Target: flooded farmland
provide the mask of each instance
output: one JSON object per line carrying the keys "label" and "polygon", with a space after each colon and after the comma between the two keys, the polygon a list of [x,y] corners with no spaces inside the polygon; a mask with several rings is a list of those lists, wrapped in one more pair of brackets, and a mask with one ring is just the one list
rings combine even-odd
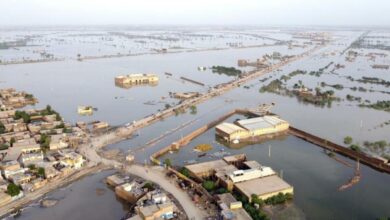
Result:
{"label": "flooded farmland", "polygon": [[[0,58],[3,62],[23,61],[23,57],[35,58],[37,45],[60,60],[35,63],[0,65],[0,87],[5,88],[14,88],[32,93],[40,101],[35,107],[40,108],[50,104],[69,122],[102,120],[116,126],[135,121],[164,109],[167,104],[174,105],[180,101],[169,96],[169,92],[207,92],[215,86],[232,80],[237,77],[213,73],[208,67],[215,66],[234,67],[243,71],[252,71],[254,67],[241,67],[236,63],[240,59],[254,60],[275,52],[285,55],[297,55],[313,47],[303,38],[294,38],[296,30],[275,30],[195,31],[191,34],[181,34],[177,31],[170,32],[152,31],[133,32],[125,31],[92,31],[91,36],[84,36],[77,31],[63,30],[57,33],[37,30],[31,33],[7,31],[0,40],[15,39],[15,35],[25,36],[35,34],[44,36],[32,40],[20,50],[0,50]],[[193,114],[189,111],[170,117],[139,130],[133,138],[108,146],[107,149],[119,149],[124,152],[134,154],[138,163],[148,163],[151,154],[177,140],[195,129],[236,108],[252,108],[264,103],[276,103],[271,111],[277,114],[294,126],[343,145],[343,138],[349,136],[368,154],[380,156],[390,156],[390,146],[380,149],[371,148],[363,143],[384,140],[389,142],[390,126],[385,123],[390,120],[390,114],[386,110],[364,107],[382,100],[390,100],[389,85],[385,83],[390,81],[389,69],[373,69],[374,64],[390,65],[390,51],[366,48],[349,48],[350,44],[361,35],[361,31],[336,31],[330,31],[333,40],[313,55],[287,65],[282,68],[196,106],[197,111]],[[162,157],[171,159],[174,165],[180,166],[199,157],[192,149],[196,144],[211,143],[215,148],[200,160],[210,160],[213,153],[226,152],[230,154],[245,153],[250,159],[283,172],[283,176],[295,189],[294,202],[303,212],[307,219],[373,219],[383,216],[389,216],[390,176],[361,165],[362,180],[350,189],[341,192],[336,189],[353,175],[353,170],[330,157],[319,147],[292,136],[233,149],[216,142],[213,127],[179,151]],[[46,209],[32,207],[25,210],[20,218],[45,219],[53,216],[57,219],[73,218],[118,219],[124,215],[125,211],[112,192],[107,191],[103,196],[96,196],[94,191],[96,187],[107,188],[100,183],[105,173],[87,177],[64,189],[55,191],[50,196],[61,199],[57,206]],[[304,101],[294,96],[283,94],[278,91],[268,91],[260,93],[262,87],[298,69],[307,72],[283,81],[283,88],[292,92],[296,83],[314,92],[317,87],[323,91],[332,90],[338,99],[321,107]],[[156,73],[160,79],[157,86],[138,86],[125,89],[114,86],[114,76],[131,73]],[[77,112],[78,105],[91,105],[97,109],[92,116],[80,116]],[[290,41],[300,46],[290,48],[280,41]],[[201,82],[204,87],[179,78],[184,77]],[[362,77],[378,78],[382,81],[362,81]],[[360,101],[347,99],[347,95],[361,97]],[[309,74],[329,65],[321,74]],[[110,58],[103,57],[127,53],[130,55]],[[164,137],[152,144],[146,144],[159,136]],[[356,52],[351,62],[348,51]],[[329,87],[337,84],[342,85],[341,89]],[[169,48],[167,53],[158,52],[163,48]],[[352,160],[336,155],[354,165]],[[199,71],[197,67],[207,67],[206,71]],[[269,146],[272,146],[272,156],[269,158]],[[77,61],[78,52],[84,58]]]}

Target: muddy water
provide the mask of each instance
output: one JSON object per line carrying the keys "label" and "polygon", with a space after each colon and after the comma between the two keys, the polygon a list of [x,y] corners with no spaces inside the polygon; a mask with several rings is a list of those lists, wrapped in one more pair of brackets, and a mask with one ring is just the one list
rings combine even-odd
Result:
{"label": "muddy water", "polygon": [[[285,46],[275,47],[158,55],[150,55],[112,59],[93,60],[78,62],[72,61],[6,66],[0,66],[1,88],[12,87],[33,93],[40,101],[38,108],[50,104],[70,122],[100,120],[105,120],[114,125],[120,125],[149,115],[164,107],[166,103],[173,104],[178,101],[168,98],[168,92],[187,91],[207,91],[208,87],[234,79],[227,76],[214,74],[209,71],[198,72],[196,67],[217,65],[236,66],[237,59],[255,59],[274,51],[293,54],[300,53],[300,49],[288,50]],[[283,170],[284,179],[295,187],[295,204],[305,212],[308,219],[373,219],[380,216],[389,216],[390,176],[362,166],[362,179],[360,183],[345,192],[338,192],[337,188],[351,177],[354,171],[330,158],[319,148],[294,137],[249,146],[239,149],[229,149],[215,142],[212,128],[209,132],[194,140],[189,147],[169,156],[177,166],[197,157],[191,148],[197,143],[212,142],[216,150],[222,150],[234,153],[247,153],[250,158],[272,167],[278,171]],[[206,102],[198,105],[196,114],[186,113],[166,119],[141,130],[136,138],[110,146],[109,149],[118,148],[124,151],[133,150],[149,141],[187,122],[191,124],[171,134],[156,144],[141,151],[134,152],[137,162],[147,161],[151,153],[165,146],[221,115],[235,108],[254,107],[261,103],[277,103],[272,111],[289,121],[292,125],[341,144],[344,136],[351,135],[359,144],[366,140],[375,140],[388,139],[390,126],[372,130],[374,126],[390,119],[390,113],[359,108],[355,104],[343,101],[338,103],[333,103],[331,108],[322,108],[297,102],[295,98],[284,97],[266,93],[262,94],[257,91],[264,83],[255,80],[247,84],[249,89],[241,87]],[[96,196],[96,188],[105,188],[102,183],[103,173],[75,182],[72,187],[55,191],[52,196],[61,199],[55,207],[44,209],[37,207],[29,208],[23,213],[21,218],[36,219],[50,219],[52,215],[57,219],[119,219],[124,213],[122,206],[109,191],[100,196]],[[138,87],[127,89],[115,87],[113,79],[116,75],[136,72],[154,72],[160,76],[160,83],[155,87]],[[274,79],[297,69],[317,70],[332,61],[336,63],[345,63],[343,58],[338,55],[325,57],[318,53],[313,56],[289,65],[271,74]],[[377,70],[373,71],[370,67],[371,63],[361,57],[354,63],[346,63],[347,67],[337,72],[342,75],[351,75],[357,78],[361,76],[376,76],[390,81],[389,72]],[[347,81],[335,75],[324,75],[318,79],[311,76],[299,76],[291,80],[288,85],[292,85],[298,80],[302,80],[307,86],[314,87],[321,81],[332,83],[340,82],[346,86]],[[77,105],[91,105],[99,109],[93,116],[85,117],[77,115]],[[356,93],[367,99],[389,99],[388,95],[368,93],[364,94]],[[326,53],[344,49],[346,42],[342,44],[334,44],[320,51]],[[205,83],[207,87],[202,87],[180,80],[181,75]],[[335,91],[341,97],[351,94],[348,90]],[[163,72],[174,73],[173,77],[167,78]],[[268,145],[272,148],[271,158],[268,157]],[[157,105],[144,105],[151,100]],[[373,88],[389,90],[379,86]],[[206,157],[202,159],[213,159]]]}
{"label": "muddy water", "polygon": [[113,173],[113,171],[105,171],[100,173],[85,177],[78,181],[66,187],[57,190],[47,195],[46,198],[55,199],[59,201],[55,206],[47,208],[43,208],[37,203],[24,209],[22,213],[17,219],[64,219],[119,219],[125,215],[128,207],[124,205],[117,199],[113,190],[109,189],[107,185],[104,181],[105,177]]}

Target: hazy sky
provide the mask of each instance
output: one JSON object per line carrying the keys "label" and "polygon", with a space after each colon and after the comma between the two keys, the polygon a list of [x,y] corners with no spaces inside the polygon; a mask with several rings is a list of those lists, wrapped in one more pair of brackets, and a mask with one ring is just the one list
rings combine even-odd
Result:
{"label": "hazy sky", "polygon": [[390,26],[390,0],[0,0],[0,25],[61,25],[65,24],[74,25],[83,25],[94,24],[98,25],[115,24],[126,24],[130,25],[145,24],[159,24],[200,25],[204,24],[229,25],[247,24],[252,25],[371,25]]}

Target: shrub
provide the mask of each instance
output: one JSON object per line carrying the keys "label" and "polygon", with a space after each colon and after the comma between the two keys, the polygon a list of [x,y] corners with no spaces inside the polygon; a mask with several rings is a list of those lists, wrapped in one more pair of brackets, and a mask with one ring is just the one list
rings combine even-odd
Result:
{"label": "shrub", "polygon": [[163,164],[167,166],[167,167],[171,167],[172,165],[172,163],[170,159],[168,158],[164,160]]}
{"label": "shrub", "polygon": [[360,147],[358,145],[352,144],[350,147],[351,150],[358,152],[360,152]]}
{"label": "shrub", "polygon": [[179,172],[185,176],[188,177],[190,177],[190,174],[188,169],[184,167],[182,167]]}
{"label": "shrub", "polygon": [[348,136],[347,135],[344,139],[344,144],[347,144],[348,145],[352,143],[353,141],[352,137]]}
{"label": "shrub", "polygon": [[210,180],[207,180],[203,182],[202,185],[207,191],[212,191],[216,188],[216,184],[215,182]]}

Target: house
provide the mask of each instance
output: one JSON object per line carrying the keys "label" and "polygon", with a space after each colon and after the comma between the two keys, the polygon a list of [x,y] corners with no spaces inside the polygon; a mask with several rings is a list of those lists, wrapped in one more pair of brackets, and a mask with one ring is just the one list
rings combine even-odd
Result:
{"label": "house", "polygon": [[14,175],[21,174],[25,173],[28,169],[24,168],[21,168],[19,163],[15,160],[14,161],[10,161],[4,162],[1,164],[1,171],[3,176],[7,179]]}
{"label": "house", "polygon": [[42,151],[35,153],[21,154],[18,160],[24,167],[26,167],[31,164],[35,164],[38,163],[43,162],[44,156]]}
{"label": "house", "polygon": [[61,156],[63,157],[60,162],[66,166],[68,166],[75,169],[79,169],[80,168],[84,165],[85,161],[81,154],[77,154],[77,153],[73,151],[68,151],[70,152],[60,152]]}
{"label": "house", "polygon": [[92,124],[93,128],[94,131],[106,128],[110,127],[108,126],[110,125],[106,122],[96,122],[98,123],[94,123],[93,126]]}
{"label": "house", "polygon": [[50,150],[57,150],[69,147],[69,145],[66,140],[67,139],[66,135],[58,134],[56,135],[52,135],[49,147]]}
{"label": "house", "polygon": [[221,211],[221,216],[223,220],[250,220],[252,219],[248,213],[243,209],[242,204],[241,202],[236,200],[232,194],[228,193],[223,193],[225,194],[221,194],[217,195],[218,201],[218,205]]}
{"label": "house", "polygon": [[158,204],[154,204],[146,206],[136,207],[136,211],[141,218],[145,220],[150,220],[167,219],[171,219],[174,217],[173,213],[174,209],[174,205],[170,202],[168,203]]}
{"label": "house", "polygon": [[30,182],[32,180],[32,176],[31,174],[21,173],[17,173],[19,174],[12,175],[9,180],[13,182],[15,185],[19,185]]}

